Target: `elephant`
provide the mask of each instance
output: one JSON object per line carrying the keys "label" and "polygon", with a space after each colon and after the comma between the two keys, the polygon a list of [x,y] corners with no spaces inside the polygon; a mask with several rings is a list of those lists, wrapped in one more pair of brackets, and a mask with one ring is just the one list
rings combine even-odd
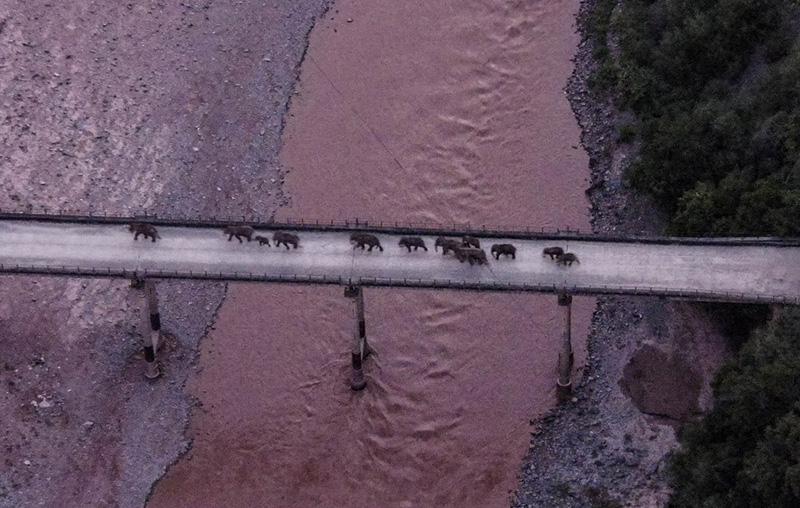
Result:
{"label": "elephant", "polygon": [[367,245],[369,247],[368,251],[371,252],[374,247],[377,247],[382,253],[383,249],[378,239],[375,235],[363,233],[353,233],[350,237],[350,242],[355,244],[354,249],[358,248],[360,247],[363,251]]}
{"label": "elephant", "polygon": [[564,254],[564,250],[560,247],[554,246],[556,247],[549,247],[544,249],[543,252],[543,257],[546,256],[550,256],[550,260],[555,259],[559,256],[563,254]]}
{"label": "elephant", "polygon": [[411,252],[411,247],[414,247],[414,251],[418,251],[418,248],[423,248],[427,252],[427,248],[422,238],[418,237],[402,237],[399,242],[398,245],[402,247],[406,247],[408,250],[408,252]]}
{"label": "elephant", "polygon": [[442,237],[438,237],[435,242],[435,251],[438,251],[438,247],[442,246],[444,256],[451,250],[455,253],[456,249],[462,246],[461,242],[453,239],[449,239]]}
{"label": "elephant", "polygon": [[571,266],[573,262],[580,264],[580,262],[577,257],[574,253],[567,252],[560,254],[557,258],[557,264],[562,265]]}
{"label": "elephant", "polygon": [[289,245],[292,245],[294,249],[297,249],[299,244],[299,237],[294,234],[283,232],[275,232],[273,235],[273,240],[277,248],[282,242],[288,251],[289,249]]}
{"label": "elephant", "polygon": [[230,225],[224,228],[224,234],[229,235],[228,241],[231,241],[233,237],[236,237],[239,242],[242,243],[242,237],[246,238],[248,242],[250,242],[255,231],[252,227],[248,226],[242,226]]}
{"label": "elephant", "polygon": [[474,237],[466,235],[462,237],[462,246],[465,247],[469,247],[480,248],[480,243],[478,239]]}
{"label": "elephant", "polygon": [[494,244],[491,248],[491,253],[495,258],[495,259],[499,260],[500,255],[510,256],[515,260],[516,249],[513,245],[509,244]]}
{"label": "elephant", "polygon": [[480,265],[488,264],[488,260],[485,252],[481,249],[462,247],[455,250],[456,256],[460,262],[468,261],[471,266],[476,263]]}
{"label": "elephant", "polygon": [[259,242],[259,245],[263,245],[266,244],[267,246],[271,246],[267,237],[261,236],[255,236],[255,240]]}
{"label": "elephant", "polygon": [[152,242],[156,242],[156,239],[161,238],[157,231],[156,227],[151,224],[145,223],[132,223],[129,227],[130,232],[134,233],[134,240],[138,239],[139,235],[142,235],[145,239],[150,238],[152,239]]}

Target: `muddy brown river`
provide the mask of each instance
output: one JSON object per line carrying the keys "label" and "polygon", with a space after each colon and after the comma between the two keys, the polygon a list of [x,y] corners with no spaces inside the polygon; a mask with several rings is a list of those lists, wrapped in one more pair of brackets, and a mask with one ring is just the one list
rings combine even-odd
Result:
{"label": "muddy brown river", "polygon": [[[504,294],[365,288],[367,335],[377,354],[366,361],[367,390],[353,393],[347,383],[350,366],[349,304],[338,287],[231,284],[213,329],[203,342],[198,371],[186,388],[201,404],[190,421],[191,450],[156,486],[148,506],[391,507],[506,507],[530,438],[529,420],[555,404],[555,370],[561,333],[561,314],[554,295]],[[278,218],[340,220],[356,218],[389,221],[591,230],[584,190],[588,185],[588,158],[579,145],[579,129],[563,91],[578,41],[574,26],[578,0],[397,2],[341,0],[315,26],[285,129],[282,162],[288,170],[283,188],[291,203],[278,211]],[[576,297],[572,315],[577,369],[584,363],[586,332],[595,300]]]}

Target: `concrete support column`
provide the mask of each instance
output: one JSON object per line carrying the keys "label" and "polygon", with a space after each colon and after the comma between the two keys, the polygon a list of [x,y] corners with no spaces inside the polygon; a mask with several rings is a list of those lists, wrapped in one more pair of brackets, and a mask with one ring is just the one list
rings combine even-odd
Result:
{"label": "concrete support column", "polygon": [[161,338],[161,326],[157,295],[155,289],[155,282],[152,280],[145,280],[143,284],[139,284],[140,288],[144,289],[143,294],[143,309],[144,325],[142,329],[142,339],[145,359],[146,363],[145,376],[150,379],[155,379],[161,375],[161,371],[156,360],[156,354]]}
{"label": "concrete support column", "polygon": [[345,288],[344,295],[351,300],[351,307],[353,328],[351,348],[352,370],[350,378],[350,385],[352,390],[363,390],[366,386],[366,381],[363,370],[363,361],[366,357],[368,353],[368,346],[366,342],[366,333],[364,312],[363,291],[360,286],[349,286]]}
{"label": "concrete support column", "polygon": [[574,357],[571,344],[571,310],[572,296],[566,293],[563,293],[558,296],[558,305],[564,309],[564,325],[562,335],[562,343],[558,361],[557,394],[559,402],[563,402],[570,396],[572,391],[571,374],[574,361]]}

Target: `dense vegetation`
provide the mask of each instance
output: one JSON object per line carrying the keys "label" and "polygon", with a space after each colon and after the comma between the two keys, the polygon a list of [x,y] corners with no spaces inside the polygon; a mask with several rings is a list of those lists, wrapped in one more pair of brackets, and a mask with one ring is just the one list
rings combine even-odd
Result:
{"label": "dense vegetation", "polygon": [[[669,233],[680,235],[761,235],[800,236],[800,47],[797,43],[796,21],[800,18],[795,0],[619,0],[599,0],[593,15],[593,27],[601,41],[595,53],[603,63],[593,79],[595,85],[617,92],[618,105],[635,113],[636,122],[620,130],[623,140],[637,134],[641,142],[640,158],[629,170],[629,180],[638,188],[653,194],[671,217]],[[613,59],[603,37],[610,29],[619,45]]]}
{"label": "dense vegetation", "polygon": [[[640,141],[639,156],[626,175],[634,186],[653,195],[670,217],[666,232],[677,235],[755,235],[800,236],[800,8],[797,0],[596,0],[590,17],[599,67],[590,84],[613,94],[620,108],[631,112],[635,121],[619,128],[619,142]],[[785,309],[780,317],[745,343],[736,359],[721,369],[714,382],[715,407],[703,420],[681,430],[682,449],[672,460],[674,494],[669,503],[675,507],[800,507],[800,309]],[[737,311],[741,318],[751,311]]]}
{"label": "dense vegetation", "polygon": [[670,506],[735,508],[742,507],[800,507],[800,353],[800,309],[792,308],[784,311],[768,328],[758,331],[744,346],[737,359],[721,368],[714,382],[715,408],[701,421],[681,430],[683,450],[674,457],[672,463],[675,490]]}

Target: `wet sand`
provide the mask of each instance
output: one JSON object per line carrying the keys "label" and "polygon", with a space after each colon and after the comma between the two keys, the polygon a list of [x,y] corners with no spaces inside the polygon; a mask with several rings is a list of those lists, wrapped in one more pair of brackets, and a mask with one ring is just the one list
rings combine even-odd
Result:
{"label": "wet sand", "polygon": [[[357,394],[348,390],[350,313],[341,288],[238,285],[231,285],[212,332],[203,342],[199,371],[187,388],[202,404],[191,420],[192,449],[155,487],[150,506],[504,506],[515,485],[515,476],[530,438],[528,421],[554,404],[555,368],[561,332],[561,315],[554,296],[366,289],[367,338],[379,353],[367,361],[368,389]],[[314,30],[284,134],[283,164],[289,169],[283,191],[291,201],[277,216],[325,220],[351,218],[520,227],[568,227],[589,230],[587,202],[588,161],[578,142],[579,130],[563,92],[578,39],[573,26],[579,2],[445,2],[398,5],[387,0],[360,5],[348,0],[336,4]],[[573,339],[578,367],[584,362],[586,336],[594,299],[576,298],[573,310]]]}

